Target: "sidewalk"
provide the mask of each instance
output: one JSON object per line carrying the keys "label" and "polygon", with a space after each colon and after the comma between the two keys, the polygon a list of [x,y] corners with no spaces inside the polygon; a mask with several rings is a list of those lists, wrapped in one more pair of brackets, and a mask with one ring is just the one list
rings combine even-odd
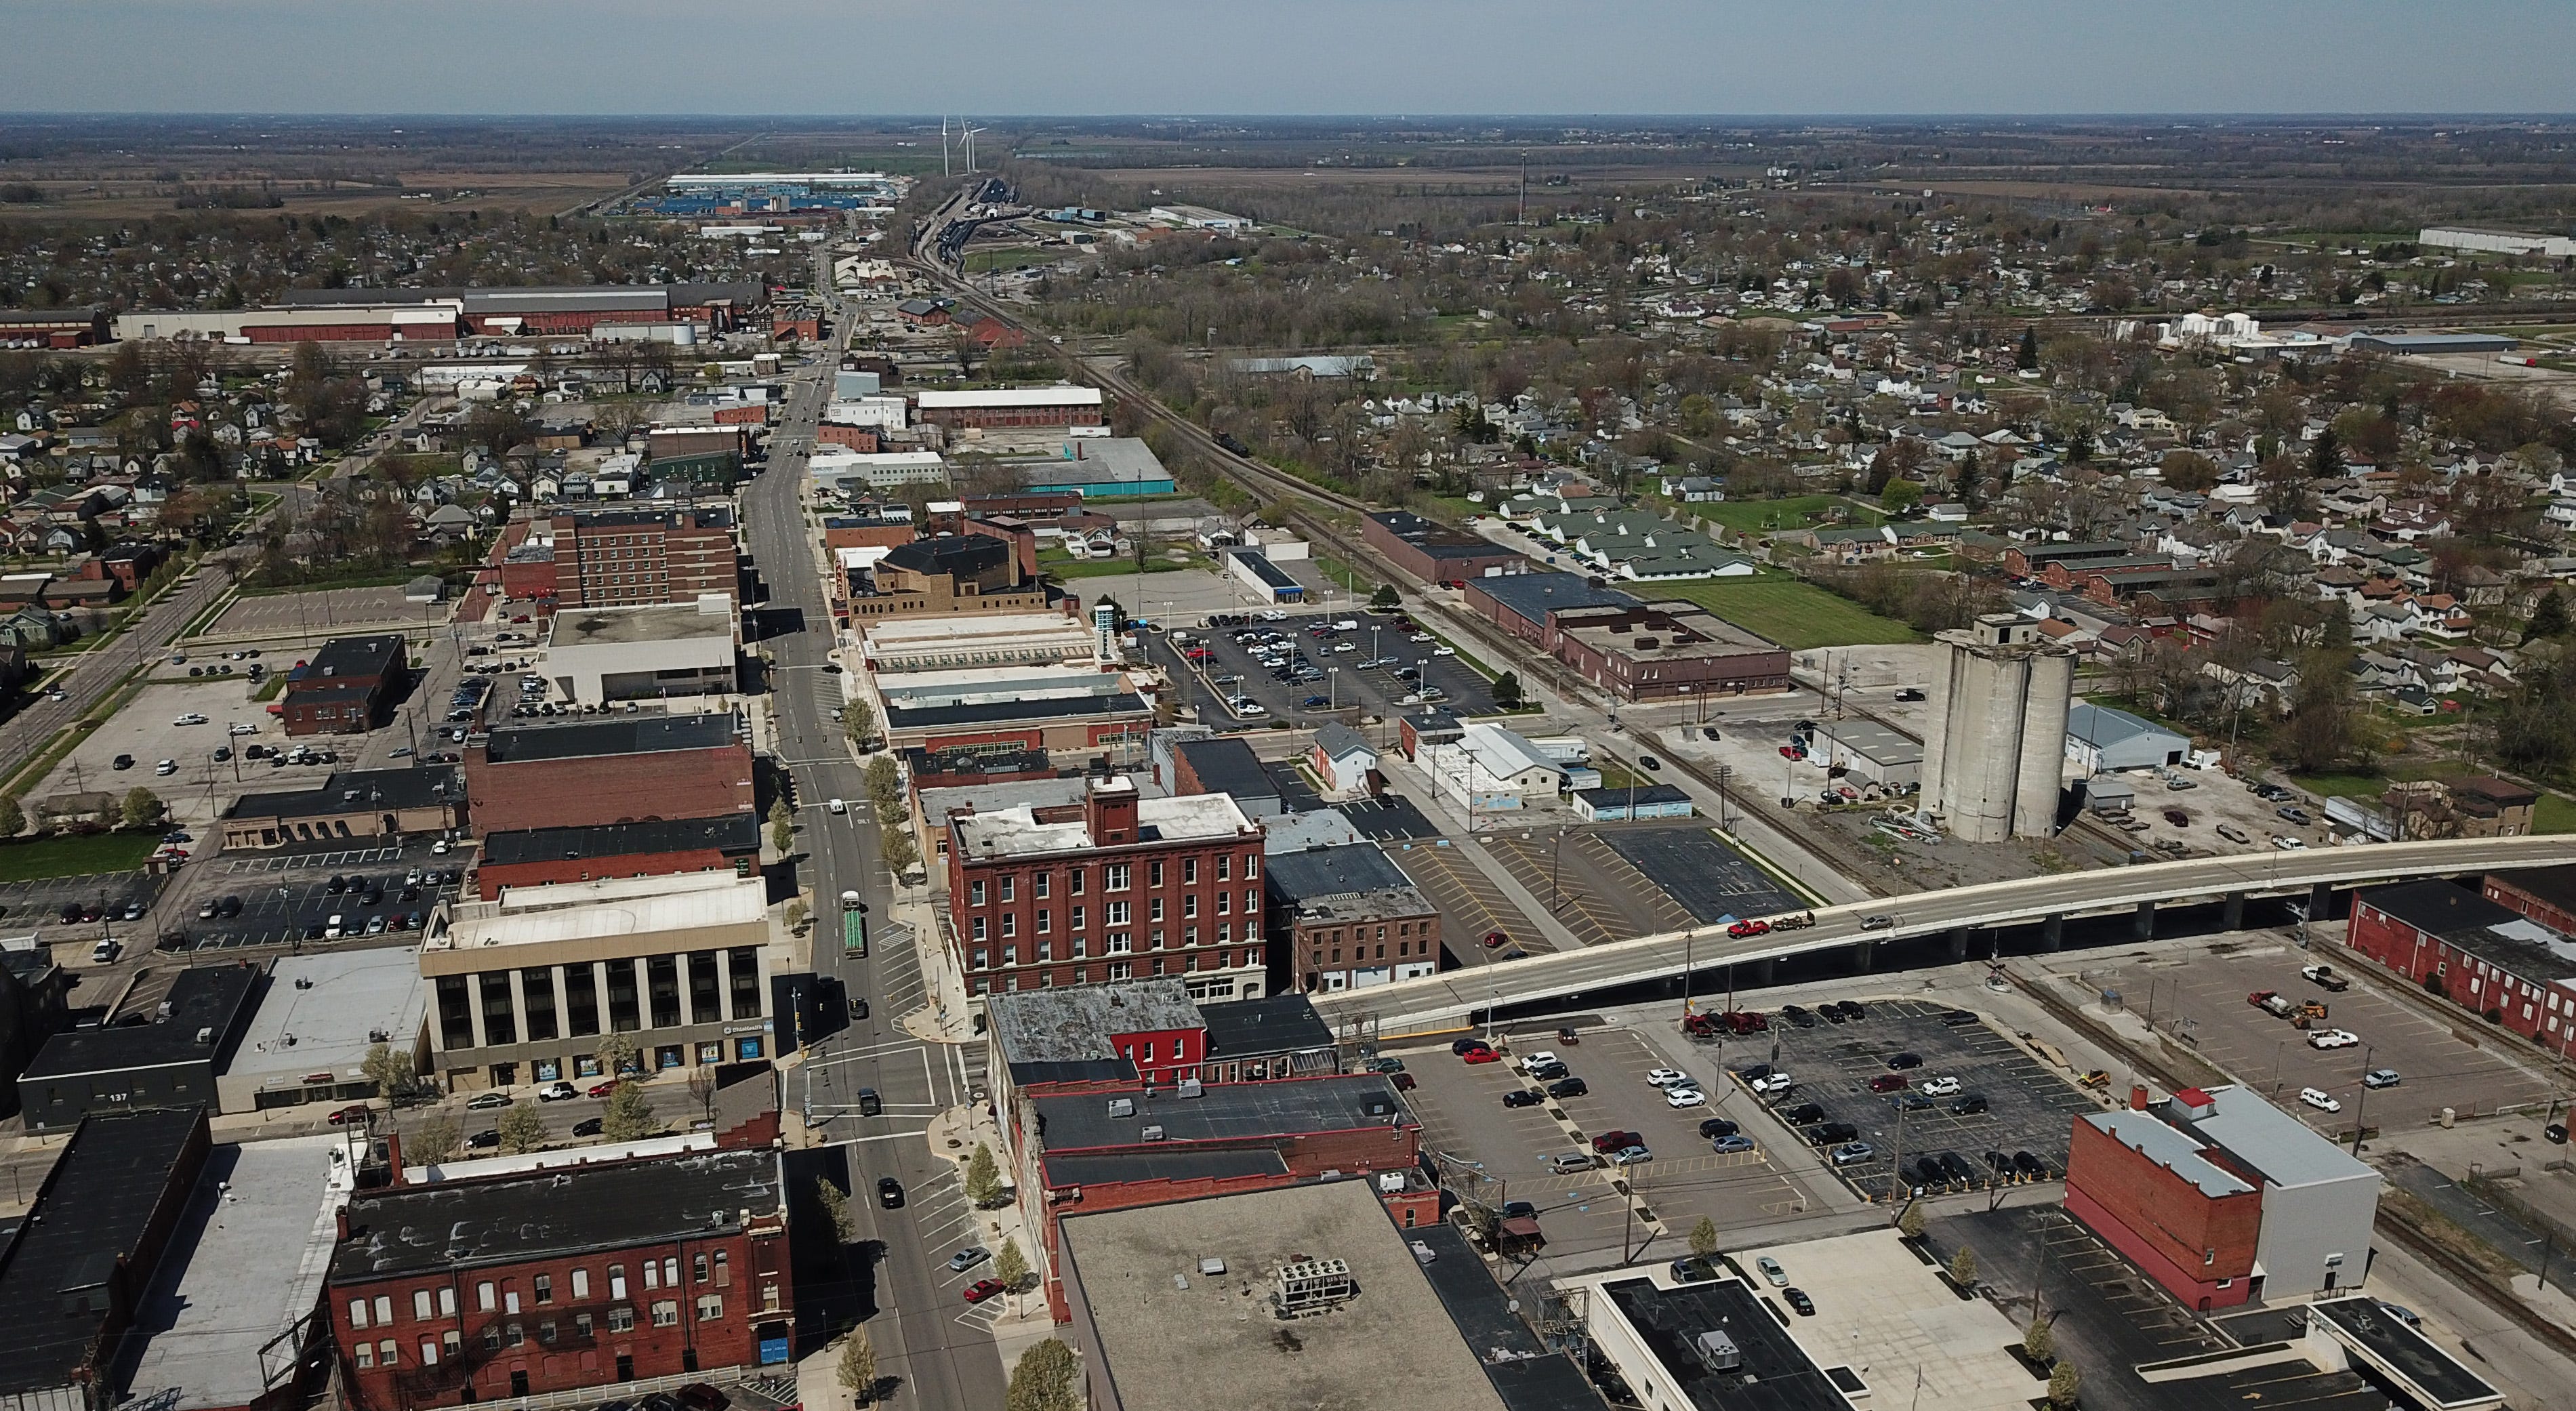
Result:
{"label": "sidewalk", "polygon": [[[1042,1242],[1028,1229],[1017,1201],[977,1213],[975,1240],[998,1257],[1006,1241],[1015,1242],[1031,1270],[1028,1289],[1005,1296],[1003,1310],[989,1327],[1007,1375],[1021,1354],[1037,1342],[1056,1335],[1056,1327],[1043,1292],[1045,1277]],[[1015,1166],[1006,1149],[996,1119],[981,1106],[954,1108],[933,1118],[927,1135],[933,1155],[956,1160],[961,1179],[979,1143],[991,1148],[1007,1186]]]}
{"label": "sidewalk", "polygon": [[902,1028],[926,1042],[962,1045],[975,1041],[977,1037],[963,977],[954,956],[941,938],[939,913],[928,888],[900,888],[892,907],[892,918],[911,929],[917,969],[924,991],[922,1006],[901,1017]]}

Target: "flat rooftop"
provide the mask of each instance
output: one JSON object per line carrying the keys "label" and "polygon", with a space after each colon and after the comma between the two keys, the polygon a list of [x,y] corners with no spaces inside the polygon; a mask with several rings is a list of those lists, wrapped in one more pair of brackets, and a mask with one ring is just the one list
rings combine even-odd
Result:
{"label": "flat rooftop", "polygon": [[160,1208],[177,1164],[206,1124],[203,1109],[192,1107],[96,1115],[84,1120],[55,1164],[28,1219],[17,1226],[0,1259],[0,1395],[62,1387],[78,1369],[101,1328],[104,1315],[64,1316],[64,1294],[105,1284],[116,1261],[132,1256]]}
{"label": "flat rooftop", "polygon": [[2364,890],[2359,900],[2376,910],[2530,983],[2549,984],[2576,976],[2576,942],[2510,908],[2442,879]]}
{"label": "flat rooftop", "polygon": [[400,636],[389,634],[331,639],[309,659],[305,681],[338,677],[370,678],[384,676],[404,661],[404,642]]}
{"label": "flat rooftop", "polygon": [[[1595,1319],[1614,1312],[1656,1360],[1661,1377],[1680,1388],[1694,1411],[1849,1411],[1851,1404],[1764,1305],[1762,1296],[1731,1277],[1667,1287],[1640,1271],[1629,1277],[1604,1279],[1594,1296],[1608,1306],[1592,1313]],[[1740,1370],[1722,1373],[1709,1370],[1699,1357],[1694,1340],[1707,1332],[1725,1332],[1741,1358]]]}
{"label": "flat rooftop", "polygon": [[397,1052],[408,1051],[420,1032],[428,993],[419,973],[416,947],[284,955],[274,963],[268,987],[225,1071],[228,1076],[286,1080],[278,1085],[302,1088],[304,1075],[328,1071],[349,1079],[363,1078],[362,1061],[375,1042],[389,1042]]}
{"label": "flat rooftop", "polygon": [[496,832],[485,837],[480,863],[493,866],[714,850],[727,853],[758,852],[760,821],[753,813],[739,812],[710,818],[664,819],[590,826]]}
{"label": "flat rooftop", "polygon": [[1264,1082],[1207,1085],[1198,1097],[1182,1098],[1172,1089],[1119,1096],[1132,1103],[1133,1116],[1111,1117],[1109,1094],[1041,1098],[1036,1101],[1046,1148],[1052,1153],[1143,1145],[1142,1128],[1160,1125],[1166,1143],[1252,1141],[1288,1134],[1396,1127],[1414,1121],[1385,1075],[1363,1074]]}
{"label": "flat rooftop", "polygon": [[1787,1335],[1830,1375],[1846,1365],[1879,1394],[1863,1404],[1910,1405],[1917,1370],[1923,1378],[1920,1406],[1948,1411],[2025,1411],[2044,1388],[2004,1348],[2018,1341],[2022,1330],[1985,1298],[1962,1300],[1904,1246],[1896,1230],[1883,1227],[1857,1234],[1733,1252],[1741,1268],[1766,1255],[1779,1261],[1792,1282],[1816,1300],[1815,1317],[1790,1317]]}
{"label": "flat rooftop", "polygon": [[[168,1013],[142,1025],[67,1030],[53,1035],[35,1055],[20,1082],[192,1063],[219,1055],[227,1039],[241,1029],[244,1015],[263,978],[257,967],[241,964],[192,967],[177,974],[164,1001]],[[198,1043],[199,1033],[212,1031],[209,1043]]]}
{"label": "flat rooftop", "polygon": [[485,748],[485,759],[494,764],[686,750],[718,749],[739,744],[736,718],[730,714],[710,713],[690,715],[633,715],[548,725],[505,726],[492,730]]}
{"label": "flat rooftop", "polygon": [[1248,999],[1201,1004],[1199,1012],[1207,1034],[1207,1056],[1214,1060],[1332,1049],[1334,1042],[1332,1030],[1316,1012],[1308,995],[1291,992]]}
{"label": "flat rooftop", "polygon": [[553,1258],[740,1230],[746,1209],[754,1221],[783,1216],[785,1185],[781,1155],[766,1149],[726,1151],[598,1166],[564,1168],[523,1177],[398,1188],[359,1195],[349,1202],[349,1237],[340,1247],[330,1269],[335,1283]]}
{"label": "flat rooftop", "polygon": [[1876,721],[1856,718],[1820,724],[1820,731],[1827,739],[1882,767],[1920,764],[1925,756],[1922,743]]}
{"label": "flat rooftop", "polygon": [[455,766],[440,765],[333,773],[312,788],[245,793],[234,800],[223,815],[228,818],[289,818],[413,809],[466,801],[464,781]]}
{"label": "flat rooftop", "polygon": [[260,1348],[317,1305],[336,1243],[336,1209],[348,1190],[343,1139],[336,1134],[213,1147],[155,1281],[138,1308],[131,1337],[140,1339],[127,1394],[168,1411],[208,1411],[249,1405],[265,1392]]}
{"label": "flat rooftop", "polygon": [[1486,597],[1531,623],[1544,623],[1550,613],[1592,607],[1636,608],[1641,600],[1619,590],[1593,587],[1585,575],[1573,573],[1535,573],[1468,579],[1467,595]]}
{"label": "flat rooftop", "polygon": [[612,879],[512,889],[498,901],[458,903],[422,943],[424,953],[745,926],[766,926],[767,886],[761,877],[738,878],[729,872]]}
{"label": "flat rooftop", "polygon": [[2079,1120],[2090,1124],[2141,1155],[2197,1186],[2203,1194],[2215,1198],[2252,1192],[2256,1188],[2203,1154],[2210,1149],[2188,1134],[2144,1112],[2121,1109],[2116,1111],[2079,1114]]}
{"label": "flat rooftop", "polygon": [[[1079,819],[1058,823],[1039,822],[1027,804],[1013,809],[951,818],[957,844],[969,858],[985,859],[1084,851],[1094,847],[1086,821]],[[1138,842],[1214,839],[1255,834],[1258,828],[1230,795],[1210,794],[1138,799]]]}
{"label": "flat rooftop", "polygon": [[1133,691],[919,707],[888,705],[884,712],[887,730],[1068,720],[1087,716],[1150,715],[1150,707]]}
{"label": "flat rooftop", "polygon": [[2338,1145],[2241,1084],[2202,1089],[2216,1107],[2213,1114],[2195,1121],[2182,1115],[2178,1100],[2167,1099],[2161,1114],[2176,1127],[2229,1154],[2276,1185],[2291,1187],[2357,1179],[2378,1182],[2378,1173]]}
{"label": "flat rooftop", "polygon": [[1358,844],[1271,855],[1265,881],[1271,893],[1292,906],[1332,897],[1380,891],[1413,890],[1412,882],[1374,843],[1363,841]]}
{"label": "flat rooftop", "polygon": [[[1073,1316],[1091,1325],[1105,1374],[1127,1411],[1203,1411],[1217,1381],[1228,1411],[1314,1411],[1318,1408],[1411,1407],[1449,1411],[1503,1411],[1504,1404],[1368,1182],[1353,1179],[1062,1218],[1060,1247],[1082,1296]],[[1273,1316],[1265,1300],[1283,1263],[1328,1258],[1345,1262],[1359,1292],[1349,1302],[1321,1314],[1286,1321]],[[1202,1275],[1202,1260],[1223,1260],[1224,1275]]]}
{"label": "flat rooftop", "polygon": [[2378,1359],[2431,1401],[2436,1411],[2448,1408],[2501,1404],[2501,1395],[2489,1384],[2413,1328],[2381,1311],[2378,1300],[2366,1296],[2320,1300],[2307,1305],[2310,1318],[2326,1320],[2343,1339]]}
{"label": "flat rooftop", "polygon": [[667,604],[608,609],[586,608],[555,615],[547,643],[549,649],[733,637],[734,619],[728,597],[725,612],[704,612],[690,604]]}
{"label": "flat rooftop", "polygon": [[1556,609],[1556,625],[1561,632],[1595,648],[1639,658],[1658,660],[1706,658],[1781,653],[1784,647],[1694,605],[1665,601],[1637,608],[1589,607]]}
{"label": "flat rooftop", "polygon": [[1011,1064],[1076,1062],[1117,1058],[1114,1034],[1202,1028],[1201,1012],[1180,980],[1166,978],[1107,984],[1014,992],[990,996],[987,1005],[988,1029]]}

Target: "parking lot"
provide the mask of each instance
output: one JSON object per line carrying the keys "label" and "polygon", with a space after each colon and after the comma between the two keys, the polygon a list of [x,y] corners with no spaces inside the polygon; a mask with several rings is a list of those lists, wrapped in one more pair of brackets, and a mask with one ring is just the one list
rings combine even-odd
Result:
{"label": "parking lot", "polygon": [[[456,892],[455,886],[424,883],[407,899],[405,879],[409,871],[462,870],[459,857],[433,855],[431,840],[415,839],[396,844],[283,853],[230,853],[197,875],[185,908],[164,918],[163,929],[185,933],[190,951],[329,942],[330,918],[342,917],[343,939],[359,938],[381,916],[393,932],[392,918],[415,913],[424,917],[439,900]],[[333,895],[328,880],[333,876],[370,879],[382,887],[382,900],[372,907],[364,902],[362,889],[347,888]],[[211,919],[198,916],[204,901],[237,898],[239,912]]]}
{"label": "parking lot", "polygon": [[[1278,719],[1307,722],[1332,718],[1337,711],[1389,717],[1421,710],[1424,703],[1404,704],[1405,697],[1423,692],[1395,674],[1402,669],[1418,670],[1422,684],[1441,694],[1436,703],[1443,709],[1477,715],[1495,709],[1488,682],[1453,656],[1436,656],[1437,642],[1415,642],[1393,615],[1309,613],[1235,628],[1191,631],[1191,649],[1204,645],[1210,654],[1204,662],[1193,662],[1165,636],[1147,637],[1154,660],[1190,682],[1188,689],[1199,694],[1203,720]],[[1236,632],[1274,633],[1291,654],[1285,671],[1303,671],[1305,679],[1284,679],[1256,657],[1253,643],[1234,641]],[[1251,698],[1261,709],[1260,716],[1235,711],[1225,700],[1237,694]],[[1353,630],[1334,631],[1330,623],[1356,622]],[[1363,661],[1383,664],[1363,669]]]}
{"label": "parking lot", "polygon": [[203,635],[211,638],[292,640],[316,646],[333,636],[357,632],[433,627],[445,622],[453,607],[452,603],[419,604],[406,601],[402,586],[319,590],[241,597],[232,602]]}
{"label": "parking lot", "polygon": [[1806,904],[1705,826],[1678,828],[1609,828],[1599,834],[1602,841],[1702,925],[1749,917],[1764,917],[1802,909]]}
{"label": "parking lot", "polygon": [[[2293,931],[2240,932],[2219,938],[2172,942],[2083,965],[2069,958],[2051,969],[2081,979],[2088,996],[2117,989],[2123,1007],[2202,1055],[2208,1062],[2327,1132],[2349,1132],[2356,1117],[2381,1128],[2414,1127],[2435,1121],[2445,1106],[2464,1116],[2510,1104],[2546,1101],[2550,1093],[2543,1078],[2501,1057],[2493,1048],[2524,1043],[2461,1009],[2449,1026],[2379,990],[2379,982],[2357,973],[2340,946],[2322,939],[2340,927],[2315,927],[2313,949],[2300,949]],[[2307,1032],[2247,1002],[2248,995],[2272,990],[2293,1003],[2320,1002],[2329,1012]],[[2302,967],[2323,962],[2351,981],[2350,989],[2332,993],[2301,976]],[[2346,1030],[2362,1040],[2358,1045],[2318,1051],[2306,1039],[2321,1028]],[[2400,1074],[2399,1086],[2365,1091],[2360,1076],[2382,1067]],[[2297,1099],[2310,1086],[2343,1105],[2340,1112],[2317,1111]],[[2464,1043],[2453,1031],[2475,1035],[2484,1047]]]}
{"label": "parking lot", "polygon": [[[1433,839],[1384,843],[1387,855],[1429,898],[1442,914],[1444,948],[1463,965],[1481,965],[1515,949],[1523,953],[1546,952],[1556,949],[1510,898],[1448,839]],[[1510,945],[1488,948],[1481,940],[1496,930],[1510,938]]]}
{"label": "parking lot", "polygon": [[[1468,1065],[1443,1046],[1403,1053],[1418,1086],[1408,1095],[1424,1127],[1424,1149],[1501,1185],[1491,1196],[1536,1204],[1552,1257],[1644,1244],[1651,1235],[1668,1237],[1660,1252],[1668,1257],[1687,1252],[1675,1244],[1704,1214],[1726,1229],[1761,1223],[1813,1209],[1814,1200],[1795,1178],[1773,1165],[1760,1148],[1752,1099],[1712,1088],[1705,1106],[1674,1109],[1644,1075],[1669,1063],[1634,1031],[1594,1028],[1571,1047],[1537,1036],[1508,1044],[1507,1058],[1552,1049],[1589,1088],[1588,1093],[1525,1107],[1503,1107],[1505,1091],[1536,1086],[1503,1063]],[[1546,1169],[1551,1155],[1592,1151],[1591,1138],[1614,1131],[1637,1132],[1654,1159],[1625,1170],[1601,1163],[1563,1175]],[[1736,1120],[1757,1138],[1756,1151],[1717,1154],[1697,1128],[1711,1116]],[[1634,1211],[1621,1183],[1633,1175]],[[1714,1073],[1692,1075],[1713,1083]]]}
{"label": "parking lot", "polygon": [[[232,763],[212,758],[219,747],[237,752],[241,743],[282,739],[247,680],[237,676],[209,681],[158,681],[145,686],[134,699],[83,740],[29,793],[31,797],[87,790],[122,792],[138,786],[151,789],[169,805],[174,816],[192,826],[211,821],[226,796],[235,792]],[[226,732],[235,723],[256,727],[262,733],[235,737]],[[166,757],[178,767],[169,775],[155,773],[156,762]],[[205,722],[180,725],[178,719],[202,716]],[[128,768],[115,768],[119,755],[130,759]]]}
{"label": "parking lot", "polygon": [[1523,829],[1483,835],[1489,850],[1533,896],[1545,900],[1553,914],[1586,945],[1685,928],[1691,924],[1692,915],[1621,857],[1602,829],[1561,828],[1551,833]]}
{"label": "parking lot", "polygon": [[[147,919],[128,921],[122,915],[129,906],[138,904],[148,911],[167,879],[142,870],[51,878],[0,884],[0,933],[22,935],[33,932],[51,941],[65,939],[76,933],[94,939],[107,934],[126,940],[149,935]],[[66,904],[98,909],[103,920],[65,924],[61,913]]]}
{"label": "parking lot", "polygon": [[[2046,1177],[2062,1176],[2075,1114],[2100,1109],[2094,1098],[2052,1073],[2036,1058],[1984,1022],[1944,1024],[1947,1007],[1906,999],[1862,1001],[1866,1017],[1840,1024],[1820,1020],[1806,1029],[1775,1013],[1767,1034],[1772,1064],[1793,1075],[1789,1093],[1771,1100],[1776,1114],[1813,1102],[1825,1113],[1815,1121],[1848,1123],[1873,1150],[1867,1158],[1835,1169],[1855,1191],[1876,1201],[1896,1193],[1895,1162],[1902,1161],[1909,1185],[1926,1184],[1914,1171],[1917,1160],[1954,1152],[1970,1167],[1974,1178],[1939,1188],[1983,1189],[1998,1182],[1987,1154],[2028,1152],[2044,1165]],[[1873,1093],[1870,1082],[1892,1076],[1887,1059],[1901,1052],[1920,1056],[1921,1066],[1900,1073],[1908,1081],[1902,1092]],[[1765,1047],[1757,1036],[1729,1066],[1738,1074],[1757,1064]],[[1926,1098],[1919,1089],[1941,1077],[1958,1079],[1958,1094]],[[1986,1099],[1985,1112],[1953,1113],[1951,1105],[1972,1094]],[[1776,1127],[1790,1139],[1802,1139],[1783,1115]]]}

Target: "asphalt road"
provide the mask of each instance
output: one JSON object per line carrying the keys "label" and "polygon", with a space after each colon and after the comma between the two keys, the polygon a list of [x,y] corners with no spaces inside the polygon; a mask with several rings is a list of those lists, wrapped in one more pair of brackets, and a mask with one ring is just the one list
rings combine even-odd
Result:
{"label": "asphalt road", "polygon": [[[872,945],[866,958],[849,958],[832,944],[833,898],[856,889],[880,918],[889,916],[893,893],[866,810],[864,779],[829,711],[840,700],[839,676],[822,670],[836,644],[799,496],[817,418],[829,389],[832,359],[799,372],[766,469],[742,494],[745,536],[765,585],[772,622],[793,609],[802,625],[759,643],[770,655],[775,759],[793,775],[800,805],[800,879],[818,902],[816,970],[836,977],[850,997],[870,1000],[870,1016],[828,1041],[828,1056],[814,1065],[817,1114],[831,1113],[824,1133],[846,1143],[860,1197],[850,1201],[863,1241],[878,1241],[884,1253],[875,1266],[878,1311],[869,1326],[887,1375],[902,1378],[901,1396],[911,1405],[972,1411],[1001,1406],[1006,1392],[1000,1362],[988,1335],[955,1321],[940,1262],[961,1238],[929,1223],[956,1192],[957,1165],[934,1156],[919,1134],[936,1111],[966,1100],[973,1081],[960,1049],[922,1045],[899,1026],[902,1013],[920,1007],[923,986],[909,945]],[[911,1194],[905,1209],[885,1210],[863,1195],[877,1178],[891,1173]],[[887,1110],[877,1118],[831,1109],[861,1086],[876,1088]],[[804,1100],[808,1075],[790,1074],[790,1100]],[[852,801],[850,814],[831,816],[822,804],[833,797]]]}
{"label": "asphalt road", "polygon": [[184,626],[231,584],[228,563],[211,554],[186,582],[148,609],[137,622],[107,646],[82,654],[71,668],[49,684],[63,692],[65,699],[40,696],[0,727],[0,759],[15,761],[34,757],[61,731],[99,704],[134,668],[166,651]]}
{"label": "asphalt road", "polygon": [[[1462,1017],[1497,1001],[1504,1005],[1567,997],[1645,979],[1871,940],[1886,941],[1942,935],[1960,927],[2025,923],[2045,918],[2245,891],[2277,894],[2320,882],[2344,885],[2564,862],[2576,851],[2576,844],[2562,836],[2401,843],[2199,859],[2002,882],[1817,909],[1813,928],[1730,940],[1721,929],[1680,932],[1531,957],[1454,986],[1447,975],[1316,997],[1317,1009],[1332,1023],[1367,1011],[1392,1035]],[[1864,932],[1860,922],[1871,914],[1888,916],[1893,925]]]}

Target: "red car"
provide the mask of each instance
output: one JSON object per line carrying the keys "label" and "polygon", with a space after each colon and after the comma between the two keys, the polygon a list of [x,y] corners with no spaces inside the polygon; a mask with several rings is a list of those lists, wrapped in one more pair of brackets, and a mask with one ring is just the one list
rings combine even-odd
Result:
{"label": "red car", "polygon": [[515,624],[524,624],[531,621],[530,615],[526,614],[519,614],[513,616],[510,620]]}
{"label": "red car", "polygon": [[1484,934],[1481,941],[1485,948],[1492,949],[1499,948],[1509,943],[1509,937],[1503,930],[1493,930]]}
{"label": "red car", "polygon": [[1778,752],[1784,759],[1799,760],[1805,757],[1804,752],[1788,746],[1780,746]]}
{"label": "red car", "polygon": [[1637,1132],[1620,1130],[1602,1133],[1590,1139],[1594,1151],[1604,1153],[1622,1150],[1630,1146],[1642,1145],[1642,1139]]}
{"label": "red car", "polygon": [[1734,938],[1752,937],[1767,934],[1771,928],[1767,921],[1756,919],[1747,919],[1734,922],[1728,927],[1727,934]]}
{"label": "red car", "polygon": [[1495,1063],[1499,1061],[1499,1053],[1489,1048],[1470,1049],[1462,1057],[1464,1063],[1470,1065]]}
{"label": "red car", "polygon": [[1874,1093],[1888,1093],[1902,1090],[1908,1086],[1908,1080],[1900,1074],[1889,1073],[1873,1077],[1868,1084],[1869,1090]]}
{"label": "red car", "polygon": [[1007,1286],[998,1280],[988,1278],[981,1279],[970,1285],[963,1291],[964,1301],[973,1304],[980,1303],[997,1295],[1007,1292]]}
{"label": "red car", "polygon": [[586,1095],[593,1098],[604,1098],[610,1096],[617,1086],[619,1080],[611,1079],[593,1085],[586,1090]]}
{"label": "red car", "polygon": [[1415,1078],[1409,1072],[1398,1072],[1390,1076],[1392,1084],[1398,1091],[1413,1091],[1417,1085]]}
{"label": "red car", "polygon": [[370,1109],[363,1103],[344,1107],[329,1114],[328,1120],[331,1125],[346,1125],[354,1123],[363,1123],[368,1120]]}

